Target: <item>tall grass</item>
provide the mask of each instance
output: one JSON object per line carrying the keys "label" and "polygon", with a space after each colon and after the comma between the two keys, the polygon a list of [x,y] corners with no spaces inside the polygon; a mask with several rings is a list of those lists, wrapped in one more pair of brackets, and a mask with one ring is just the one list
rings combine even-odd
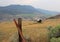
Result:
{"label": "tall grass", "polygon": [[[23,27],[22,28],[23,29],[23,34],[26,40],[27,40],[27,42],[48,42],[49,39],[48,39],[49,37],[48,36],[50,36],[50,34],[51,34],[52,36],[51,36],[52,38],[50,40],[52,42],[57,39],[55,39],[53,35],[56,33],[56,30],[57,28],[60,28],[60,25],[59,26],[56,26],[58,24],[60,23],[60,20],[46,20],[46,21],[44,21],[43,23],[40,24],[39,23],[36,23],[31,21],[22,21],[23,23],[22,24]],[[17,34],[17,29],[15,25],[14,22],[2,22],[2,23],[0,23],[0,42],[18,42],[18,34]],[[46,27],[49,26],[49,30],[51,31],[49,32]],[[48,35],[48,33],[50,33],[50,34]],[[35,24],[34,24],[35,23]],[[56,27],[55,27],[56,26]],[[56,28],[56,29],[55,29]],[[50,32],[51,32],[51,33]],[[53,32],[53,33],[52,33]],[[2,33],[3,33],[3,34]],[[54,40],[53,40],[54,39]]]}

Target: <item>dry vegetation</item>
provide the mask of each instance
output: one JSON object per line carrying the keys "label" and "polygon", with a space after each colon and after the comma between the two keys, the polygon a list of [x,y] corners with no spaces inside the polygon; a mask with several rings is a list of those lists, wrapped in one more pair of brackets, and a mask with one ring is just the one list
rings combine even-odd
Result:
{"label": "dry vegetation", "polygon": [[[48,26],[52,26],[55,27],[55,26],[60,24],[60,19],[50,19],[50,20],[46,20],[42,22],[41,24],[40,23],[37,23],[32,21],[23,21],[22,25],[24,26],[22,27],[23,28],[23,33],[25,38],[31,38],[32,39],[32,42],[48,42],[48,31],[47,28]],[[10,41],[10,39],[13,39],[11,38],[12,37],[12,35],[15,35],[17,31],[17,29],[15,25],[14,22],[2,22],[0,23],[0,42],[9,42]],[[16,37],[14,39],[16,39]],[[18,37],[18,36],[17,36]]]}

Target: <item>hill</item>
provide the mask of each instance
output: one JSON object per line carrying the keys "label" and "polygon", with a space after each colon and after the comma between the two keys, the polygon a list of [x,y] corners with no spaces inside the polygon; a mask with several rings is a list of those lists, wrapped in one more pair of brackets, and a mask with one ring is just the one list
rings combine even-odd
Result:
{"label": "hill", "polygon": [[57,14],[59,12],[50,11],[42,9],[38,9],[33,7],[29,5],[11,5],[7,6],[3,6],[5,7],[0,6],[0,14],[15,14],[13,15],[18,14],[34,14],[32,13],[36,14],[35,13],[48,14]]}
{"label": "hill", "polygon": [[49,15],[53,16],[59,13],[60,13],[60,12],[52,11],[41,9],[37,9],[41,12],[40,13],[47,15]]}
{"label": "hill", "polygon": [[59,15],[54,16],[47,18],[50,19],[60,19],[60,13]]}
{"label": "hill", "polygon": [[30,14],[35,13],[39,13],[39,11],[33,7],[28,5],[9,5],[11,6],[0,7],[0,14],[13,14],[11,15],[20,14]]}
{"label": "hill", "polygon": [[2,21],[7,20],[11,20],[11,19],[20,17],[25,18],[29,18],[27,19],[31,18],[30,19],[34,17],[35,16],[40,15],[38,16],[43,16],[47,17],[58,14],[59,12],[50,11],[42,9],[38,9],[33,7],[29,5],[11,5],[7,6],[3,6],[5,7],[1,6],[0,7],[0,20],[4,20]]}

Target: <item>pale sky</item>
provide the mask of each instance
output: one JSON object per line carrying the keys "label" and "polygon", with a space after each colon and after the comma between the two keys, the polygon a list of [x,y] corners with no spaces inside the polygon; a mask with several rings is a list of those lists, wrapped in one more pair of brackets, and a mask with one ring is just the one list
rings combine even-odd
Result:
{"label": "pale sky", "polygon": [[0,0],[0,6],[4,6],[8,5],[13,4],[26,5],[32,5],[34,7],[44,9],[53,11],[57,11],[60,12],[60,0]]}

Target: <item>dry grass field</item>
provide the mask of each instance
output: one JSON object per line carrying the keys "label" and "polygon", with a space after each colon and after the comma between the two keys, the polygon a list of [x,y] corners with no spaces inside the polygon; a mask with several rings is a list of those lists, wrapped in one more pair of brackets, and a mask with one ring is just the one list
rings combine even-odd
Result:
{"label": "dry grass field", "polygon": [[[31,38],[32,39],[32,42],[48,42],[48,31],[47,28],[49,26],[55,27],[55,26],[60,24],[60,19],[49,19],[49,20],[46,20],[41,23],[37,23],[32,21],[24,21],[22,23],[23,34],[25,38]],[[17,32],[17,29],[14,23],[15,23],[10,21],[10,22],[2,22],[0,23],[0,42],[10,42],[10,39],[13,39],[11,38],[12,37],[12,35],[15,35],[16,32]],[[14,39],[16,39],[16,37]],[[17,36],[18,37],[18,36]]]}

